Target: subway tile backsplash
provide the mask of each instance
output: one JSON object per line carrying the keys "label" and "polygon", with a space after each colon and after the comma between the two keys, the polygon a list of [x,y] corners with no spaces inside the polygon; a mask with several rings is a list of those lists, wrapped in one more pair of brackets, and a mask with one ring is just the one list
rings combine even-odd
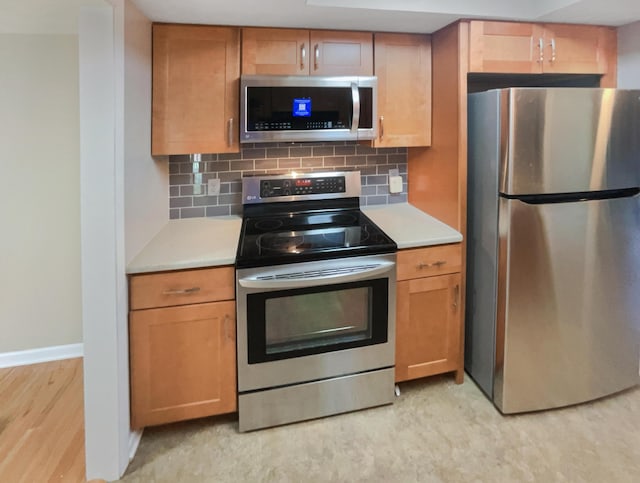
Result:
{"label": "subway tile backsplash", "polygon": [[[242,210],[241,189],[241,177],[250,174],[279,174],[294,171],[298,172],[352,170],[360,170],[362,186],[361,206],[407,202],[407,148],[373,148],[352,142],[327,142],[322,143],[267,143],[243,144],[240,153],[178,155],[169,157],[169,214],[171,219],[240,214]],[[403,192],[398,194],[389,194],[388,172],[395,167],[403,178]],[[213,178],[220,178],[220,193],[214,196],[207,192],[208,181]]]}

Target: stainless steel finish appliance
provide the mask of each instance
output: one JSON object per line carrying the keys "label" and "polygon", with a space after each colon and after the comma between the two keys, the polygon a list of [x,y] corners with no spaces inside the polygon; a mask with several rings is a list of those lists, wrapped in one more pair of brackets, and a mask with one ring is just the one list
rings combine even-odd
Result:
{"label": "stainless steel finish appliance", "polygon": [[241,77],[241,109],[240,142],[281,142],[367,140],[376,138],[377,84],[377,77],[265,76],[245,75]]}
{"label": "stainless steel finish appliance", "polygon": [[581,88],[514,88],[468,95],[469,130],[468,149],[468,256],[465,369],[502,413],[524,412],[575,404],[611,394],[639,383],[640,331],[640,91]]}
{"label": "stainless steel finish appliance", "polygon": [[239,407],[239,428],[244,431],[339,413],[392,402],[394,396],[396,244],[359,210],[360,172],[338,172],[300,175],[264,176],[243,180],[244,214],[236,261],[237,335]]}

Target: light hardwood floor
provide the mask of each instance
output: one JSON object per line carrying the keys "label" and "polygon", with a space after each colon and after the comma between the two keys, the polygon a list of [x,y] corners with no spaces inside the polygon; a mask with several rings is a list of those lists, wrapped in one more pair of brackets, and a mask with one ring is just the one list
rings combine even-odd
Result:
{"label": "light hardwood floor", "polygon": [[82,359],[78,358],[4,369],[0,369],[0,482],[22,483],[43,482],[85,482],[84,426],[83,421],[83,376]]}

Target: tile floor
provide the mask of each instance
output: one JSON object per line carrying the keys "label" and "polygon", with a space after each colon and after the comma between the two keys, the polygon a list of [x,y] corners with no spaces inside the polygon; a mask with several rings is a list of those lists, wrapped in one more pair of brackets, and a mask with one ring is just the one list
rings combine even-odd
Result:
{"label": "tile floor", "polygon": [[122,481],[129,482],[475,482],[582,482],[630,483],[640,481],[640,387],[598,401],[562,409],[505,417],[500,415],[468,377],[463,385],[455,385],[451,377],[444,376],[401,384],[402,393],[393,405],[248,433],[237,433],[237,419],[232,415],[146,429],[138,452]]}

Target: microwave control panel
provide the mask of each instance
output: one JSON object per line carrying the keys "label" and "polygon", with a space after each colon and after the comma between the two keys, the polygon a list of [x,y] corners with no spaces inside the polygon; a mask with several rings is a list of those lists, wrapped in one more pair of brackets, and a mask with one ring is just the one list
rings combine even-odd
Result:
{"label": "microwave control panel", "polygon": [[343,193],[345,192],[345,176],[336,176],[338,177],[316,178],[273,179],[266,180],[262,180],[260,184],[260,194],[261,198],[269,198],[285,196]]}

